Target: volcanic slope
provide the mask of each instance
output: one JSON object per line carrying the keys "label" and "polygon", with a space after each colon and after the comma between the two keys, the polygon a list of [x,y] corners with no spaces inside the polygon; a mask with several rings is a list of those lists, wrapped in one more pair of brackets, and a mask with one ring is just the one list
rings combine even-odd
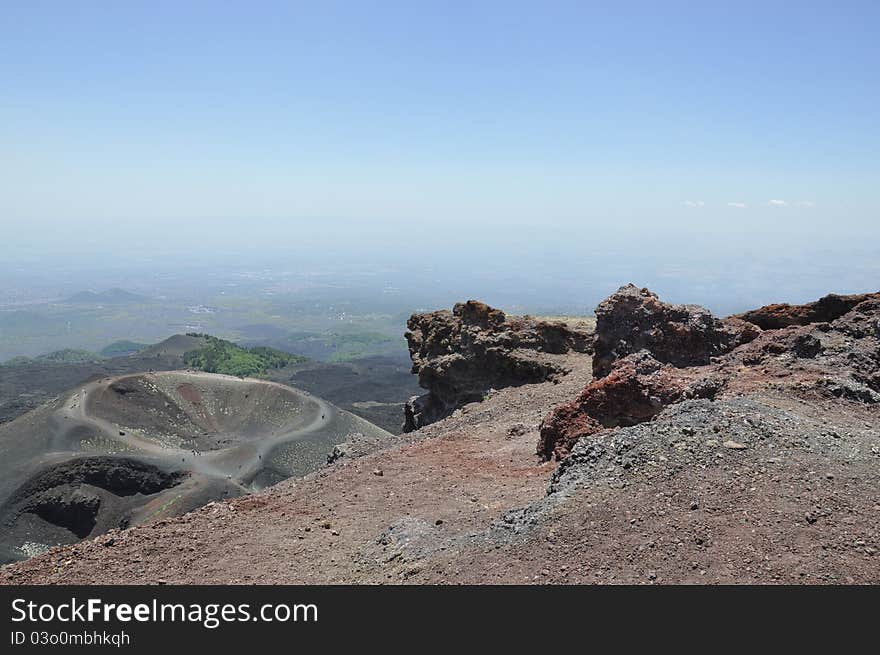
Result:
{"label": "volcanic slope", "polygon": [[47,404],[0,427],[0,559],[9,561],[33,555],[53,545],[67,543],[148,520],[178,515],[216,499],[240,496],[292,476],[300,476],[324,464],[328,450],[356,432],[380,441],[391,434],[310,394],[272,382],[185,371],[173,371],[108,377],[85,383]]}
{"label": "volcanic slope", "polygon": [[376,448],[357,439],[338,451],[331,466],[246,497],[213,503],[180,517],[146,523],[0,569],[0,581],[11,583],[359,583],[507,583],[624,582],[880,583],[880,507],[876,493],[880,474],[880,303],[870,297],[827,322],[798,323],[777,329],[750,327],[740,319],[716,319],[701,307],[664,304],[649,291],[626,286],[597,308],[596,364],[590,354],[574,349],[557,357],[552,378],[486,391],[484,400],[459,407],[448,416]]}

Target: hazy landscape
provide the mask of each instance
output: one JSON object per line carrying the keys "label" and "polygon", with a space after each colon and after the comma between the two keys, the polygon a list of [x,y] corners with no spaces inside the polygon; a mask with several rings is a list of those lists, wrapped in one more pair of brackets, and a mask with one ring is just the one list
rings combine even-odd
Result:
{"label": "hazy landscape", "polygon": [[880,174],[878,7],[866,1],[792,7],[785,3],[484,3],[5,3],[0,38],[0,488],[0,584],[705,584],[879,584],[880,577]]}

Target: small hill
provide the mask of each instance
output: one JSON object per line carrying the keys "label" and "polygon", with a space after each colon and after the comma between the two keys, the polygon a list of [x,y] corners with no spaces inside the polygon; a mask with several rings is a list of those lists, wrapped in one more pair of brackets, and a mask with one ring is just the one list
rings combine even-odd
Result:
{"label": "small hill", "polygon": [[20,366],[24,366],[34,362],[35,360],[33,358],[25,356],[17,356],[4,361],[0,366],[13,367]]}
{"label": "small hill", "polygon": [[158,343],[148,347],[140,351],[139,355],[143,357],[181,357],[187,352],[205,347],[208,342],[207,337],[195,335],[176,334]]}
{"label": "small hill", "polygon": [[292,364],[305,363],[306,358],[266,347],[242,347],[228,341],[207,335],[187,335],[207,340],[206,346],[187,352],[184,356],[184,363],[187,367],[210,373],[217,373],[242,377],[264,377],[270,369],[279,369]]}
{"label": "small hill", "polygon": [[71,364],[92,363],[101,361],[104,357],[97,353],[91,351],[79,349],[64,349],[55,351],[37,357],[17,356],[0,363],[0,366],[11,367],[23,367],[31,365],[50,364]]}
{"label": "small hill", "polygon": [[56,363],[67,363],[90,362],[98,361],[102,359],[101,355],[88,350],[72,349],[65,349],[38,356],[38,360]]}
{"label": "small hill", "polygon": [[113,288],[101,292],[87,291],[83,291],[76,294],[67,299],[67,303],[86,304],[113,304],[142,303],[150,300],[145,296],[135,294],[119,288]]}
{"label": "small hill", "polygon": [[110,344],[101,350],[100,354],[105,357],[116,357],[130,355],[149,347],[149,344],[135,342],[127,340],[120,340]]}

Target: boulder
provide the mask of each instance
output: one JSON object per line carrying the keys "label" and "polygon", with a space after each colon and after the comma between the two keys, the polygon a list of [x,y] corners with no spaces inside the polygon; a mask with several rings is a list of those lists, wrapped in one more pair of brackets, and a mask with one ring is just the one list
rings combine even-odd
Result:
{"label": "boulder", "polygon": [[617,361],[609,375],[592,381],[574,401],[555,408],[542,423],[537,453],[544,460],[561,459],[567,456],[575,442],[583,437],[609,428],[633,426],[653,418],[666,406],[688,397],[713,397],[720,386],[706,385],[704,380],[698,380],[698,384],[690,386],[689,380],[670,365],[660,363],[644,350]]}
{"label": "boulder", "polygon": [[609,374],[617,360],[642,350],[647,350],[657,361],[680,367],[707,364],[711,359],[755,338],[761,331],[752,324],[737,318],[719,320],[706,309],[697,305],[681,305],[664,303],[650,290],[629,284],[623,287],[599,304],[596,310],[596,331],[593,366],[594,377],[599,378]]}

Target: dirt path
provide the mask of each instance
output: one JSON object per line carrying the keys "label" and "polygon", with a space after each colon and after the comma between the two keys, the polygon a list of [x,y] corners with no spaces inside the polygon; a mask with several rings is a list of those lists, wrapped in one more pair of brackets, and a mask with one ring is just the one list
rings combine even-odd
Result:
{"label": "dirt path", "polygon": [[[306,425],[253,442],[245,442],[234,447],[218,451],[201,452],[170,446],[141,435],[135,430],[126,430],[124,436],[120,435],[120,426],[97,415],[89,408],[93,399],[116,384],[135,377],[155,377],[156,373],[108,377],[88,383],[68,397],[60,417],[67,431],[78,425],[93,429],[104,435],[106,439],[119,442],[121,450],[131,450],[164,459],[180,459],[181,464],[188,469],[209,477],[232,479],[240,483],[250,480],[275,448],[286,443],[306,440],[331,425],[339,418],[341,411],[327,402],[304,391],[296,390],[301,397],[316,406],[313,419]],[[170,371],[157,375],[180,375],[191,381],[199,380],[208,384],[213,384],[220,380],[275,387],[286,393],[290,388],[274,382],[205,373]]]}
{"label": "dirt path", "polygon": [[285,583],[405,581],[417,573],[419,557],[453,547],[487,528],[507,511],[543,496],[554,465],[540,462],[535,454],[539,422],[562,394],[573,394],[589,377],[589,357],[573,361],[575,371],[559,384],[547,383],[500,390],[483,403],[468,406],[443,422],[410,435],[412,441],[381,452],[337,464],[305,478],[283,482],[259,494],[211,505],[176,519],[163,520],[65,548],[55,549],[44,556],[2,569],[0,582],[36,581],[106,583],[166,582],[171,583]]}

